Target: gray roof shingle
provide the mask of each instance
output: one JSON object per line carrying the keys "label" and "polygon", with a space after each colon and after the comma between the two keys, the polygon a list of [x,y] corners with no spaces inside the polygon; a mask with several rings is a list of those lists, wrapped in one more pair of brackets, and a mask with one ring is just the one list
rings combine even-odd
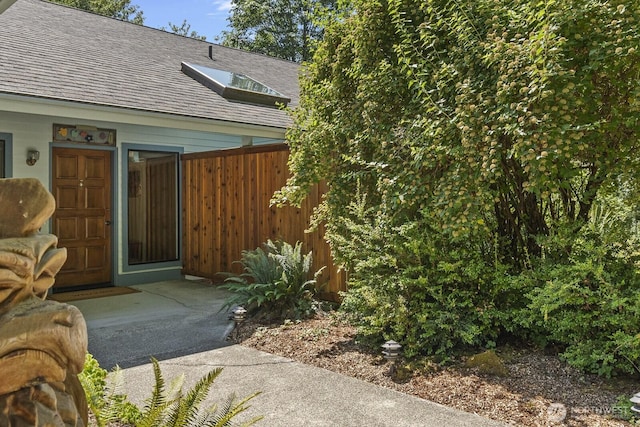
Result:
{"label": "gray roof shingle", "polygon": [[[287,113],[275,108],[227,100],[181,72],[181,61],[248,75],[292,99],[290,106],[297,105],[299,93],[298,81],[299,65],[295,63],[225,47],[110,18],[39,0],[19,0],[0,16],[0,93],[13,94],[202,118],[283,128],[291,124]],[[209,46],[212,46],[213,59],[209,59]]]}

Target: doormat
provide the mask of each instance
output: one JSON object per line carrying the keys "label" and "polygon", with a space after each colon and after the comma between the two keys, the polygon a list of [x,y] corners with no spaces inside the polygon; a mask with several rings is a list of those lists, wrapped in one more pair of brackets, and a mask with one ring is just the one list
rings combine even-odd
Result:
{"label": "doormat", "polygon": [[119,287],[114,286],[108,287],[94,289],[74,291],[55,293],[47,296],[47,299],[59,302],[69,302],[73,301],[97,298],[122,295],[141,292],[138,290],[127,287]]}

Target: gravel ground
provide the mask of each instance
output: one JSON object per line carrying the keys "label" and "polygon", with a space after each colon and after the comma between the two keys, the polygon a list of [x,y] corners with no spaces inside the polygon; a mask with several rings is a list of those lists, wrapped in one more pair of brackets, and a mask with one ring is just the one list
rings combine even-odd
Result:
{"label": "gravel ground", "polygon": [[498,348],[496,353],[504,363],[504,368],[500,375],[483,374],[480,368],[468,368],[468,359],[463,357],[444,367],[427,362],[410,366],[400,361],[396,374],[391,376],[389,363],[378,353],[374,353],[357,343],[355,329],[332,315],[324,315],[308,320],[267,326],[248,321],[241,325],[237,338],[243,345],[289,358],[423,398],[448,406],[518,426],[545,426],[554,425],[577,426],[632,426],[639,425],[620,419],[619,398],[623,395],[627,399],[640,390],[640,378],[620,378],[609,380],[583,374],[564,363],[557,357],[539,351],[507,348]]}

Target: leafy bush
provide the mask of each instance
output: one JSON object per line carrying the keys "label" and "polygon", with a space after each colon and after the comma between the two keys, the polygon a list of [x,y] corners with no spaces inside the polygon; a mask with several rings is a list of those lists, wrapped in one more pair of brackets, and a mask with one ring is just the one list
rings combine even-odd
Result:
{"label": "leafy bush", "polygon": [[[185,393],[182,390],[184,375],[178,377],[172,381],[169,390],[165,390],[165,381],[156,358],[152,358],[155,383],[151,394],[142,410],[128,400],[127,396],[121,392],[124,382],[123,371],[117,367],[110,373],[100,367],[98,362],[88,353],[84,368],[79,377],[85,392],[90,410],[94,416],[98,427],[104,427],[115,422],[121,422],[138,427],[185,427],[189,426],[228,427],[233,425],[233,419],[249,407],[245,404],[260,393],[255,393],[237,401],[234,395],[229,396],[221,405],[201,410],[201,403],[207,398],[211,385],[223,370],[219,368],[210,372],[197,382],[194,387]],[[254,424],[263,417],[256,417],[240,425],[249,426]]]}
{"label": "leafy bush", "polygon": [[341,308],[358,325],[361,336],[373,344],[390,338],[402,343],[406,355],[437,354],[444,358],[455,348],[484,345],[495,341],[501,330],[501,312],[496,308],[518,304],[519,289],[505,287],[501,280],[505,269],[498,264],[487,266],[480,247],[475,247],[465,239],[452,243],[443,238],[440,232],[426,222],[392,227],[385,216],[364,207],[364,199],[350,205],[351,218],[343,220],[339,231],[331,230],[331,237],[339,242],[342,256],[351,260],[349,290],[345,295]]}
{"label": "leafy bush", "polygon": [[139,410],[132,403],[128,402],[126,395],[122,393],[123,381],[123,372],[116,366],[108,380],[108,372],[99,366],[99,364],[91,354],[86,354],[85,363],[83,370],[78,377],[84,389],[89,409],[94,416],[96,423],[98,427],[106,427],[110,422],[121,421],[132,425],[139,414]]}
{"label": "leafy bush", "polygon": [[329,235],[340,247],[339,255],[350,262],[350,290],[345,294],[341,309],[358,325],[361,336],[374,345],[391,338],[403,344],[406,356],[437,354],[443,359],[468,346],[490,347],[505,337],[557,348],[568,363],[583,370],[609,376],[624,373],[640,372],[640,270],[640,245],[628,224],[633,212],[609,214],[604,206],[597,208],[590,222],[579,230],[572,227],[558,227],[553,236],[538,240],[544,251],[540,257],[529,257],[527,270],[514,271],[499,262],[498,249],[473,243],[477,240],[467,235],[454,239],[433,225],[433,220],[425,213],[421,222],[391,227],[389,218],[367,207],[363,197],[359,197],[347,208],[348,214],[329,228]]}
{"label": "leafy bush", "polygon": [[619,396],[615,405],[613,406],[614,414],[613,414],[616,418],[624,420],[628,422],[632,425],[636,425],[640,426],[640,418],[638,418],[638,414],[631,409],[634,403],[630,402],[630,397],[625,395]]}
{"label": "leafy bush", "polygon": [[317,279],[322,269],[315,272],[312,279],[309,278],[312,262],[312,252],[302,255],[302,244],[298,241],[294,247],[286,242],[268,240],[262,247],[254,250],[242,252],[242,257],[239,262],[243,267],[243,273],[239,275],[229,274],[221,288],[229,290],[234,294],[225,301],[224,309],[236,305],[242,305],[248,310],[260,310],[272,317],[284,319],[291,317],[297,318],[306,317],[313,312],[314,302],[313,297],[316,291]]}
{"label": "leafy bush", "polygon": [[[588,227],[571,240],[571,250],[564,261],[555,257],[550,260],[540,259],[531,271],[526,274],[535,285],[527,297],[530,302],[520,318],[521,325],[529,330],[536,330],[539,335],[538,341],[543,344],[550,343],[563,347],[563,356],[570,364],[587,371],[607,376],[614,374],[640,372],[640,299],[637,294],[640,287],[640,273],[637,266],[640,261],[640,254],[627,254],[625,248],[637,246],[632,241],[625,244],[602,241],[609,233],[602,235],[592,227]],[[554,241],[554,247],[562,247],[561,242]]]}
{"label": "leafy bush", "polygon": [[[351,311],[363,332],[379,341],[389,337],[401,342],[409,352],[441,353],[460,346],[489,344],[502,336],[559,344],[570,363],[603,374],[629,371],[638,361],[637,263],[633,254],[639,243],[624,240],[633,233],[631,221],[618,221],[640,198],[640,102],[640,79],[628,77],[640,75],[640,4],[637,0],[548,2],[475,0],[413,0],[379,1],[353,1],[354,12],[328,22],[322,42],[302,75],[300,104],[293,113],[294,123],[286,138],[291,150],[288,183],[274,195],[274,203],[300,203],[314,184],[324,181],[328,190],[316,212],[316,221],[325,221],[333,253],[350,274],[344,309]],[[612,210],[597,212],[597,204],[614,192],[623,201]],[[369,196],[360,213],[350,203],[357,192]]]}

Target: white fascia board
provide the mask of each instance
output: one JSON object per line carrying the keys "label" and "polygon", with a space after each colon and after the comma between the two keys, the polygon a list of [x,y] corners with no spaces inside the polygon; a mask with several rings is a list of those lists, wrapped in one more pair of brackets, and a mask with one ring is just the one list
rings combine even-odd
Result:
{"label": "white fascia board", "polygon": [[220,133],[234,135],[260,137],[278,139],[284,139],[285,129],[280,128],[224,121],[172,115],[168,114],[87,104],[81,104],[70,102],[0,93],[0,111],[87,120],[99,121],[187,130]]}

